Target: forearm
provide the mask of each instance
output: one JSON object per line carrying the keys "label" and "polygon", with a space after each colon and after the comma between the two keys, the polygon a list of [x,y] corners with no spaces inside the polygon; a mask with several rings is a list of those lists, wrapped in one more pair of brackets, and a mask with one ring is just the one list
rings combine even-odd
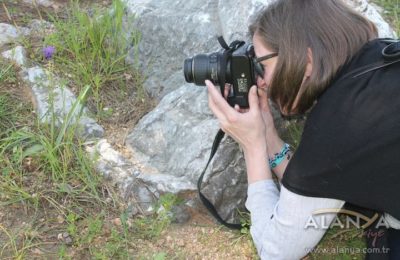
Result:
{"label": "forearm", "polygon": [[[274,158],[275,154],[280,152],[281,151],[283,146],[284,146],[284,141],[280,138],[276,129],[274,125],[272,124],[267,128],[266,132],[267,148],[267,152],[268,158]],[[281,163],[273,169],[274,174],[276,175],[279,180],[279,182],[282,178],[289,161],[288,157],[285,157]],[[290,152],[290,157],[292,154],[292,152]]]}
{"label": "forearm", "polygon": [[272,179],[272,174],[266,159],[264,158],[267,151],[266,145],[261,145],[261,144],[256,147],[252,147],[244,150],[244,155],[246,164],[248,180],[249,184],[262,180]]}
{"label": "forearm", "polygon": [[288,190],[282,185],[280,194],[273,181],[269,180],[265,180],[249,185],[246,206],[251,214],[251,234],[259,255],[263,259],[274,259],[278,260],[299,259],[306,255],[310,249],[315,247],[326,231],[325,225],[329,225],[336,216],[334,213],[325,214],[323,218],[314,217],[313,219],[319,228],[307,226],[308,221],[313,215],[315,211],[323,209],[340,209],[343,205],[345,201],[324,198],[308,197],[296,194]]}

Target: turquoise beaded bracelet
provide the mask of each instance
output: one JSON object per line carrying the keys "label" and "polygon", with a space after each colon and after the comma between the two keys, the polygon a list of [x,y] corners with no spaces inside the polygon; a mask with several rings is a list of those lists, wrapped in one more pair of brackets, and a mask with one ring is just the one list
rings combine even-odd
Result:
{"label": "turquoise beaded bracelet", "polygon": [[275,153],[273,159],[269,159],[269,165],[271,169],[273,169],[279,165],[284,159],[289,152],[291,151],[290,146],[289,144],[285,143],[282,149],[279,153]]}

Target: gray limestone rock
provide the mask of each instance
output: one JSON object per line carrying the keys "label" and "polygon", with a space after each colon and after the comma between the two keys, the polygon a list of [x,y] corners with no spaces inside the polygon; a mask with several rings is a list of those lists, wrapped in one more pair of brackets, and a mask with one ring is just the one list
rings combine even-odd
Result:
{"label": "gray limestone rock", "polygon": [[29,29],[22,27],[18,27],[18,28],[9,24],[4,23],[0,23],[0,47],[7,44],[12,43],[19,39],[22,36],[29,34]]}
{"label": "gray limestone rock", "polygon": [[[177,193],[195,190],[197,180],[208,159],[213,139],[219,127],[218,123],[209,111],[206,92],[204,88],[185,83],[182,68],[184,59],[200,53],[216,52],[220,48],[215,36],[223,35],[227,42],[237,39],[247,40],[247,27],[251,16],[271,1],[253,0],[249,1],[233,0],[208,0],[204,1],[192,0],[164,1],[150,0],[125,0],[128,7],[128,16],[135,15],[135,21],[132,25],[142,32],[142,39],[139,46],[140,64],[147,78],[144,84],[148,92],[162,100],[160,104],[151,112],[142,119],[128,137],[127,142],[133,153],[136,160],[147,168],[141,172],[141,176],[156,189]],[[247,186],[244,160],[238,145],[229,138],[225,138],[206,174],[203,187],[204,194],[215,204],[221,215],[229,220],[238,219],[236,209],[243,209]],[[364,0],[346,0],[350,5],[376,23],[381,37],[393,37],[393,32],[374,7]],[[132,48],[127,61],[133,62],[135,53]]]}
{"label": "gray limestone rock", "polygon": [[95,120],[88,116],[89,111],[80,104],[74,95],[66,86],[65,82],[55,76],[50,72],[38,67],[34,67],[21,70],[21,76],[27,84],[31,87],[33,99],[37,114],[42,122],[49,122],[54,116],[57,126],[61,126],[63,123],[68,124],[68,127],[77,126],[77,134],[84,139],[99,138],[103,136],[104,131],[102,127],[97,124]]}
{"label": "gray limestone rock", "polygon": [[27,62],[25,49],[21,46],[18,46],[10,50],[3,52],[2,55],[3,57],[12,61],[17,65],[23,67],[25,67]]}
{"label": "gray limestone rock", "polygon": [[[219,128],[218,123],[208,110],[206,88],[189,85],[183,85],[182,87],[164,97],[158,106],[141,120],[137,126],[127,139],[127,145],[133,150],[134,160],[144,165],[141,176],[148,183],[153,183],[153,187],[164,192],[181,193],[187,191],[195,191],[198,178],[205,166],[210,153],[213,140]],[[243,204],[246,194],[246,187],[247,183],[244,160],[241,153],[238,149],[238,145],[229,138],[225,138],[205,175],[203,187],[204,194],[216,205],[221,215],[232,221],[236,215],[236,208],[243,208]]]}
{"label": "gray limestone rock", "polygon": [[[184,84],[184,79],[182,69],[184,59],[200,53],[217,52],[220,48],[216,37],[222,34],[228,43],[237,39],[248,40],[248,25],[251,17],[265,5],[270,4],[272,0],[263,1],[259,0],[244,1],[238,0],[209,0],[205,1],[191,0],[168,1],[146,0],[124,0],[127,5],[127,20],[134,16],[134,22],[129,25],[136,28],[142,33],[138,50],[141,69],[147,77],[144,85],[149,93],[161,99],[164,96]],[[362,13],[376,24],[379,30],[380,37],[391,37],[395,34],[390,27],[382,18],[377,10],[365,0],[345,0],[349,5]],[[131,64],[135,60],[136,50],[132,48],[127,59]]]}
{"label": "gray limestone rock", "polygon": [[50,7],[55,4],[53,1],[45,0],[23,0],[24,3],[32,5],[37,5],[46,7]]}

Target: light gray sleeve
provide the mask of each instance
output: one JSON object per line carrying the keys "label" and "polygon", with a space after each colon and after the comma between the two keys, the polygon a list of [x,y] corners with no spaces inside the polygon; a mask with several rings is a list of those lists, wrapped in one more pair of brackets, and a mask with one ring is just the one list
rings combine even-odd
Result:
{"label": "light gray sleeve", "polygon": [[308,254],[318,243],[334,218],[337,215],[333,213],[318,215],[313,215],[314,211],[322,209],[339,209],[344,205],[345,201],[324,198],[308,197],[296,194],[288,190],[282,185],[280,193],[273,180],[263,180],[249,185],[248,190],[248,197],[246,203],[246,207],[250,211],[252,224],[250,230],[251,234],[259,255],[261,259],[288,260],[294,259],[298,260]]}

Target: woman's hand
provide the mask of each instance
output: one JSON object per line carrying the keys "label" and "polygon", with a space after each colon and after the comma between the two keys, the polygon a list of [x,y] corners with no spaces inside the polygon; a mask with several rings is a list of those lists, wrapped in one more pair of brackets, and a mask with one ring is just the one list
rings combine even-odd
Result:
{"label": "woman's hand", "polygon": [[211,82],[207,80],[206,84],[208,88],[208,92],[209,106],[214,114],[219,120],[222,130],[233,138],[241,145],[245,152],[255,151],[259,152],[263,151],[266,152],[266,138],[265,134],[266,130],[264,119],[260,109],[260,105],[256,86],[251,87],[249,94],[249,108],[247,112],[239,111],[241,110],[237,104],[234,109],[229,105],[216,88]]}
{"label": "woman's hand", "polygon": [[[275,127],[273,117],[270,108],[268,93],[266,88],[258,88],[259,105],[260,107],[261,114],[266,126],[267,130]],[[268,132],[267,134],[267,139],[268,137]]]}

